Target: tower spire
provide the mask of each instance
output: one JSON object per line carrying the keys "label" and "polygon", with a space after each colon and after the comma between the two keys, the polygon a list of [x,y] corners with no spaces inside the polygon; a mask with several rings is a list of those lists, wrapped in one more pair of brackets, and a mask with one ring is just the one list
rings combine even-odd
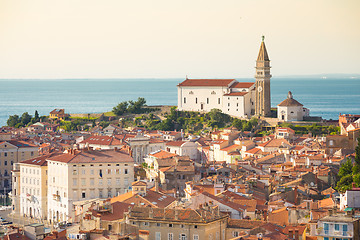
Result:
{"label": "tower spire", "polygon": [[262,40],[258,56],[257,61],[270,61],[268,55],[265,45],[264,40],[265,36],[262,36]]}
{"label": "tower spire", "polygon": [[255,115],[262,116],[266,117],[271,115],[271,107],[270,84],[270,80],[271,76],[270,71],[270,62],[264,41],[265,36],[262,36],[262,40],[259,52],[256,63],[256,72],[255,77],[256,81],[255,108]]}

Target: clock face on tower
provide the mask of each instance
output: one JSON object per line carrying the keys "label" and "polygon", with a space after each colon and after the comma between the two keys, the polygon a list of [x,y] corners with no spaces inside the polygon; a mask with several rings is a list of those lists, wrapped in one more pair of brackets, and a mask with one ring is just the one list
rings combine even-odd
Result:
{"label": "clock face on tower", "polygon": [[262,87],[260,85],[258,88],[258,92],[261,92],[262,91]]}

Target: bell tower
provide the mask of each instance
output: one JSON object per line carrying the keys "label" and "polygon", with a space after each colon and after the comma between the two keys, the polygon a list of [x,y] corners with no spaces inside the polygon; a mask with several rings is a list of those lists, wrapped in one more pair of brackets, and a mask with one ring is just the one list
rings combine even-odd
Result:
{"label": "bell tower", "polygon": [[255,76],[256,82],[255,81],[256,86],[255,110],[255,115],[260,116],[267,117],[271,115],[271,107],[270,84],[270,80],[271,76],[270,71],[270,62],[264,41],[264,36],[262,36],[262,41],[260,46],[260,50],[257,58],[256,65],[256,72]]}

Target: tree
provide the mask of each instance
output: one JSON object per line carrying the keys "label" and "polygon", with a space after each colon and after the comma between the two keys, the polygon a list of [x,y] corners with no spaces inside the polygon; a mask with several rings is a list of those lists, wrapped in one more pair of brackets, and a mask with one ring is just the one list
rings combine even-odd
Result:
{"label": "tree", "polygon": [[126,113],[128,105],[128,104],[126,101],[124,102],[119,103],[116,107],[114,107],[112,111],[115,115],[120,116],[124,114],[125,113]]}
{"label": "tree", "polygon": [[348,159],[345,163],[341,165],[338,175],[341,178],[350,174],[352,174],[352,170],[353,166],[351,159]]}
{"label": "tree", "polygon": [[20,120],[23,126],[25,126],[31,121],[32,117],[32,116],[27,113],[29,112],[24,112],[21,117]]}
{"label": "tree", "polygon": [[8,117],[10,118],[7,120],[7,125],[10,127],[15,127],[19,122],[20,124],[20,119],[18,115],[13,115]]}
{"label": "tree", "polygon": [[34,120],[35,123],[39,121],[40,119],[37,109],[36,111],[35,109]]}

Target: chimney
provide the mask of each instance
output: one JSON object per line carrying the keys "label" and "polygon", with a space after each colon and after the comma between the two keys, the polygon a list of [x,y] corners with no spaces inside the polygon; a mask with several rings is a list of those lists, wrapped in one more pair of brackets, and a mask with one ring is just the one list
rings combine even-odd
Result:
{"label": "chimney", "polygon": [[159,184],[157,176],[155,179],[155,192],[159,192]]}
{"label": "chimney", "polygon": [[333,209],[328,209],[328,215],[331,216],[333,215]]}
{"label": "chimney", "polygon": [[175,220],[178,220],[178,209],[175,209],[174,212],[175,216]]}

